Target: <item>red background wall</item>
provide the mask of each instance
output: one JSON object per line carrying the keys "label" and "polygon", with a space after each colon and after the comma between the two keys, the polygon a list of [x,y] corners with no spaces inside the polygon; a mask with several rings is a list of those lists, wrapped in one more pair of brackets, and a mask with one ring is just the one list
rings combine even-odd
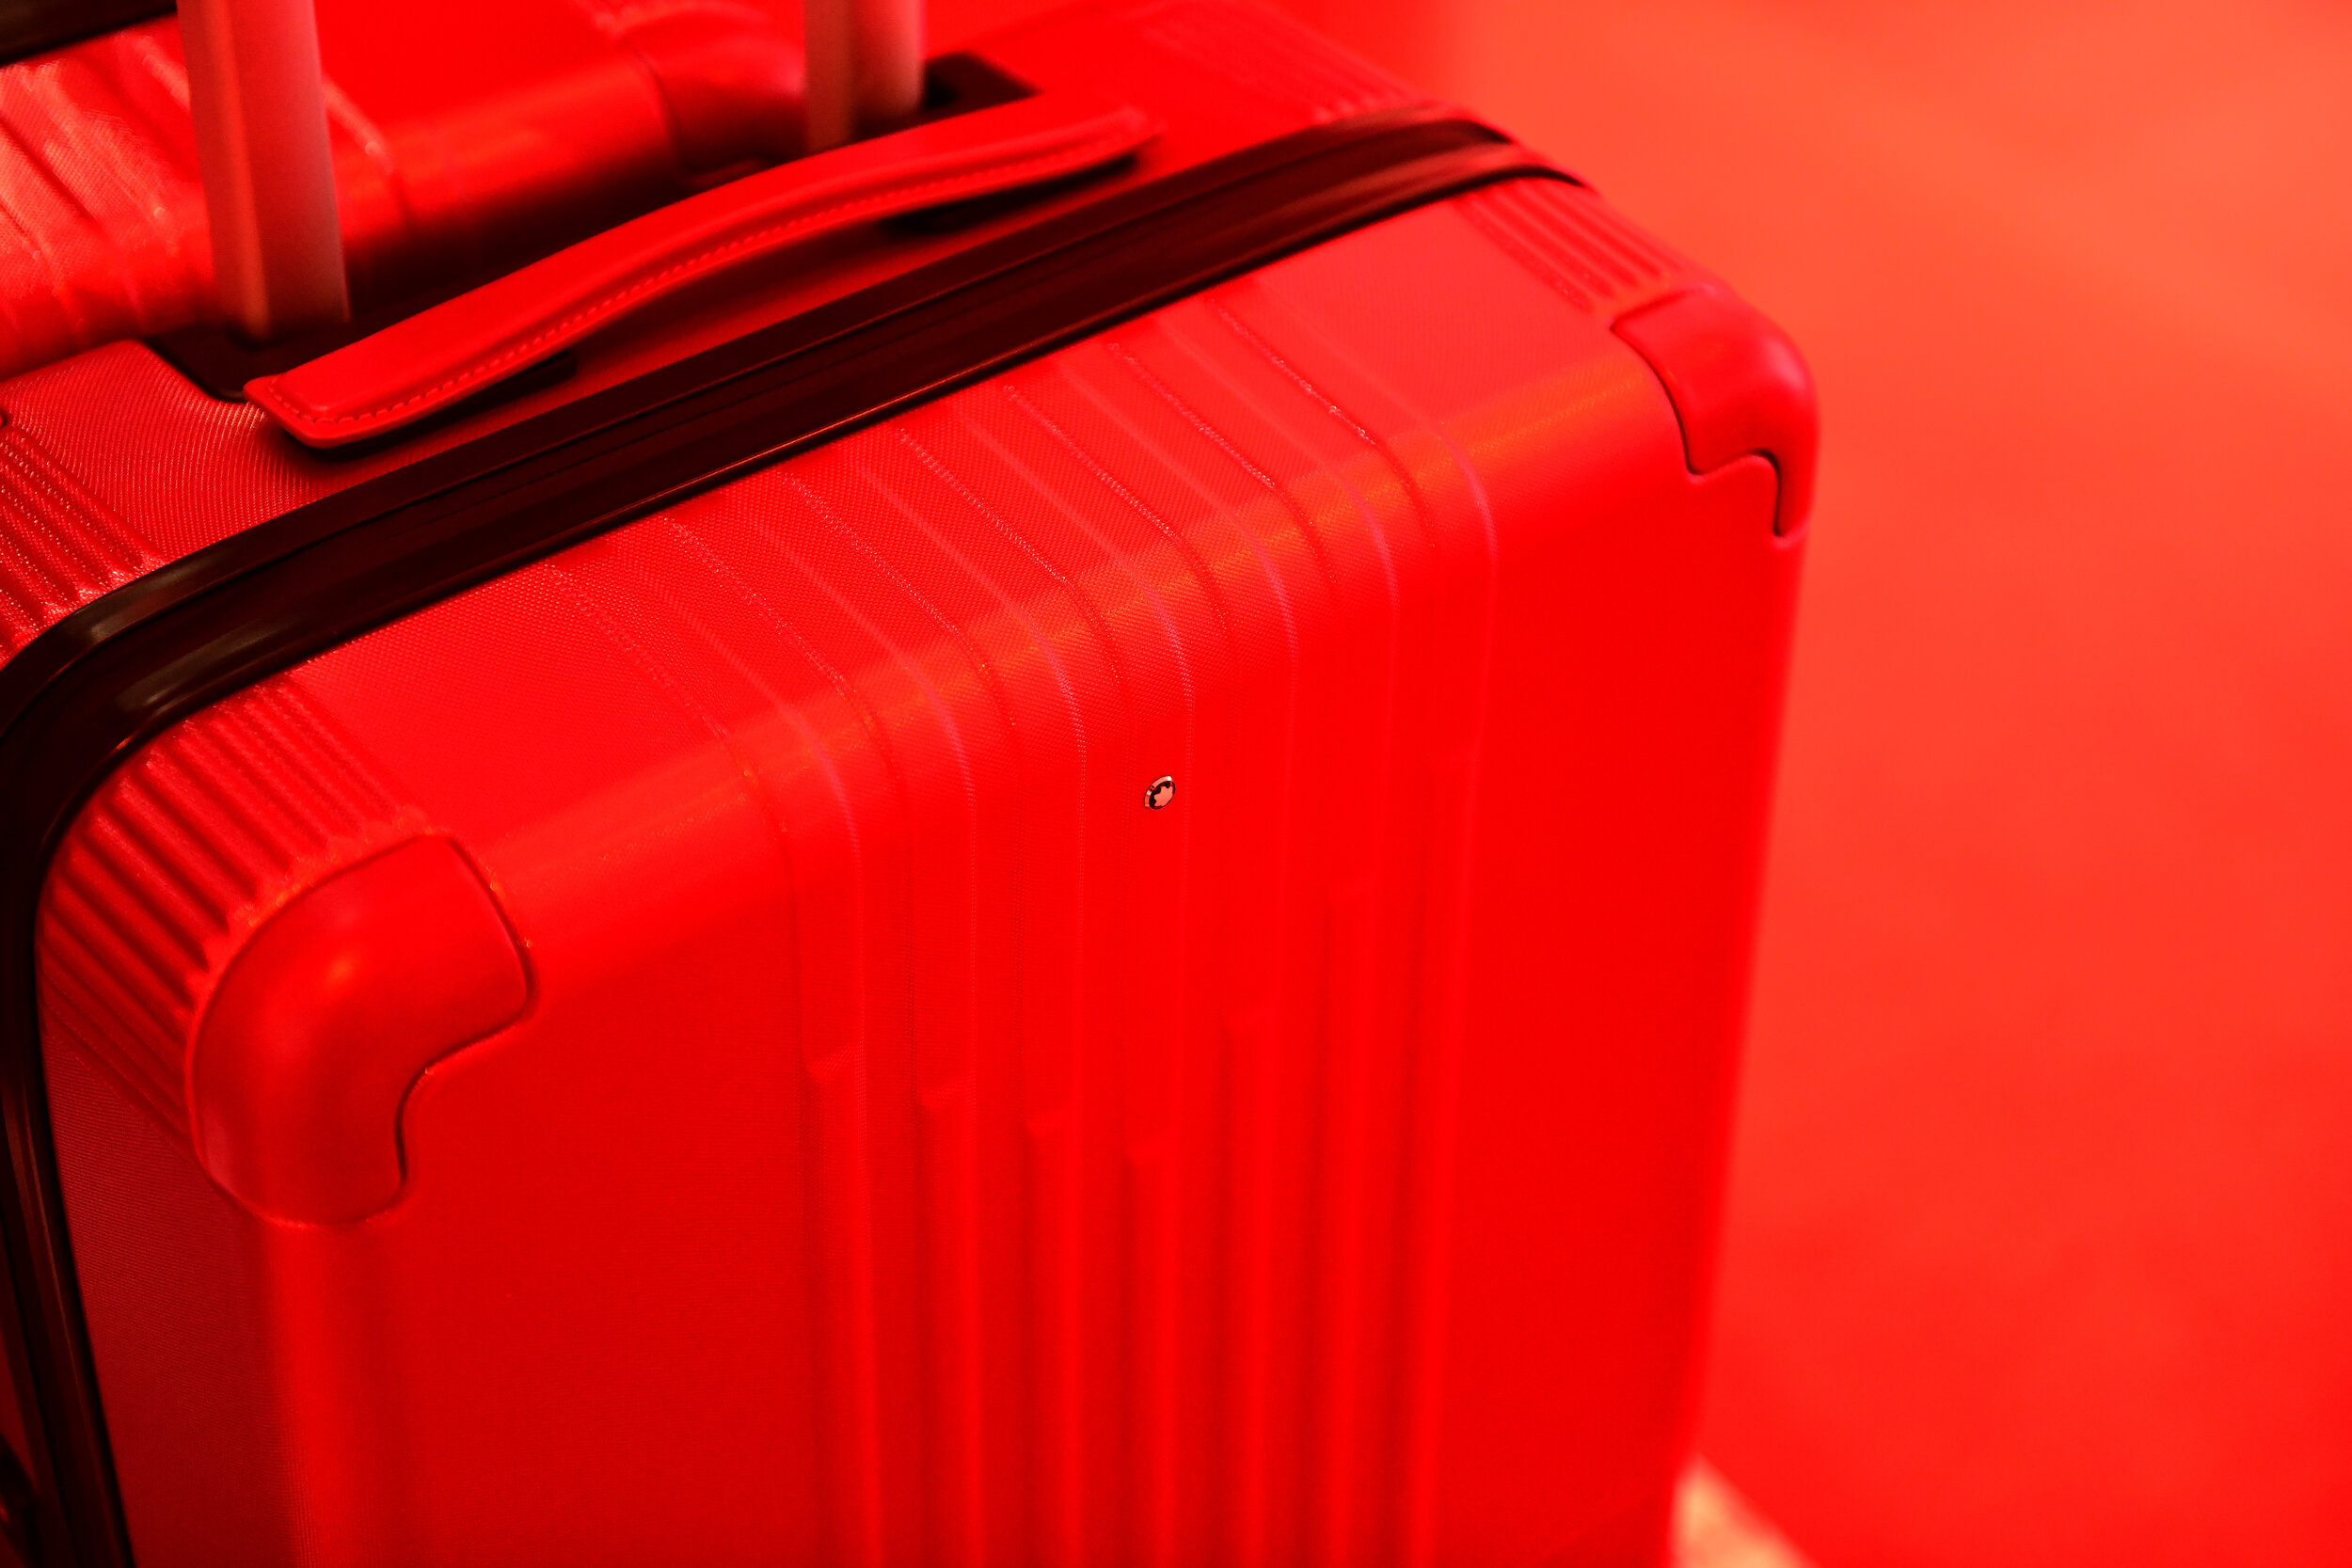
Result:
{"label": "red background wall", "polygon": [[[1407,79],[1471,105],[1580,170],[1636,217],[1725,274],[1807,348],[1821,385],[1827,436],[1793,692],[1704,1448],[1823,1568],[2330,1563],[2352,1560],[2352,10],[2290,0],[2143,4],[1662,0],[1637,7],[1523,0],[1297,0],[1295,9]],[[942,42],[1030,5],[937,0]]]}

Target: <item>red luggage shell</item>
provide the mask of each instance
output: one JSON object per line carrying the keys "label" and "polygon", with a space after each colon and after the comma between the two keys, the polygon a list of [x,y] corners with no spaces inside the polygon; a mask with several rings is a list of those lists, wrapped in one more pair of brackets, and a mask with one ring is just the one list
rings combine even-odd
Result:
{"label": "red luggage shell", "polygon": [[[50,858],[34,936],[45,1108],[121,1529],[140,1563],[649,1562],[1655,1564],[1683,1463],[1811,457],[1811,393],[1786,341],[1724,290],[1566,182],[1525,177],[1392,215],[699,492],[392,620],[208,705],[119,760]],[[0,384],[9,652],[103,592],[306,501],[365,483],[973,240],[890,230],[700,293],[580,347],[574,379],[352,459],[315,455],[128,343]],[[1107,89],[1166,123],[1122,183],[1410,98],[1261,11],[1187,0],[1060,13],[983,47],[1012,78]],[[120,1544],[53,1509],[45,1544],[105,1561]]]}

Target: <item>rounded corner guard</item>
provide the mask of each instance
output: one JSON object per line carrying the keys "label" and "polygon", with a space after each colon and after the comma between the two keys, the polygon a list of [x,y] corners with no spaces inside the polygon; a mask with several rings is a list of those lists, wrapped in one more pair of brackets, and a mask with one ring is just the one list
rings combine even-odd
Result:
{"label": "rounded corner guard", "polygon": [[397,1123],[406,1092],[423,1068],[514,1022],[528,1002],[528,978],[514,937],[477,870],[450,839],[431,835],[415,838],[337,873],[302,893],[258,929],[223,975],[198,1030],[188,1069],[191,1132],[200,1164],[217,1183],[258,1214],[303,1223],[345,1223],[367,1218],[396,1199],[404,1178]]}
{"label": "rounded corner guard", "polygon": [[1618,318],[1613,330],[1652,367],[1663,385],[1680,424],[1690,469],[1701,475],[1745,454],[1760,454],[1772,461],[1779,476],[1773,532],[1786,537],[1797,533],[1809,514],[1818,451],[1818,404],[1813,377],[1794,341],[1764,314],[1725,290],[1706,286],[1670,295]]}

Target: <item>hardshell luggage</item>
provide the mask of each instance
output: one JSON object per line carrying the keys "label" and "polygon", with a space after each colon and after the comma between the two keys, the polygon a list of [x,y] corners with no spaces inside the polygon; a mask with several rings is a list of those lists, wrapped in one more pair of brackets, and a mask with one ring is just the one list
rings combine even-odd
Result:
{"label": "hardshell luggage", "polygon": [[109,343],[0,385],[0,1060],[22,1528],[40,1562],[1634,1565],[1660,1562],[1692,1398],[1813,448],[1812,390],[1792,347],[1750,307],[1534,154],[1256,8],[1212,0],[1080,4],[930,63],[920,111],[893,129],[710,188],[348,341]]}

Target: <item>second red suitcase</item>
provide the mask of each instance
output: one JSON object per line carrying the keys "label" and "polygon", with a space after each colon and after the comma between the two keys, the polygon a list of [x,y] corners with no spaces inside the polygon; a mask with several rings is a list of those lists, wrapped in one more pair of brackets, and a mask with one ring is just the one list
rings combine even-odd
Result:
{"label": "second red suitcase", "polygon": [[290,372],[111,345],[1,384],[0,1045],[22,1459],[41,1561],[146,1564],[1406,1564],[1600,1568],[1659,1563],[1688,1429],[1814,436],[1804,367],[1763,318],[1536,157],[1256,10],[1198,0],[1063,10],[935,66],[921,124],[719,187]]}

